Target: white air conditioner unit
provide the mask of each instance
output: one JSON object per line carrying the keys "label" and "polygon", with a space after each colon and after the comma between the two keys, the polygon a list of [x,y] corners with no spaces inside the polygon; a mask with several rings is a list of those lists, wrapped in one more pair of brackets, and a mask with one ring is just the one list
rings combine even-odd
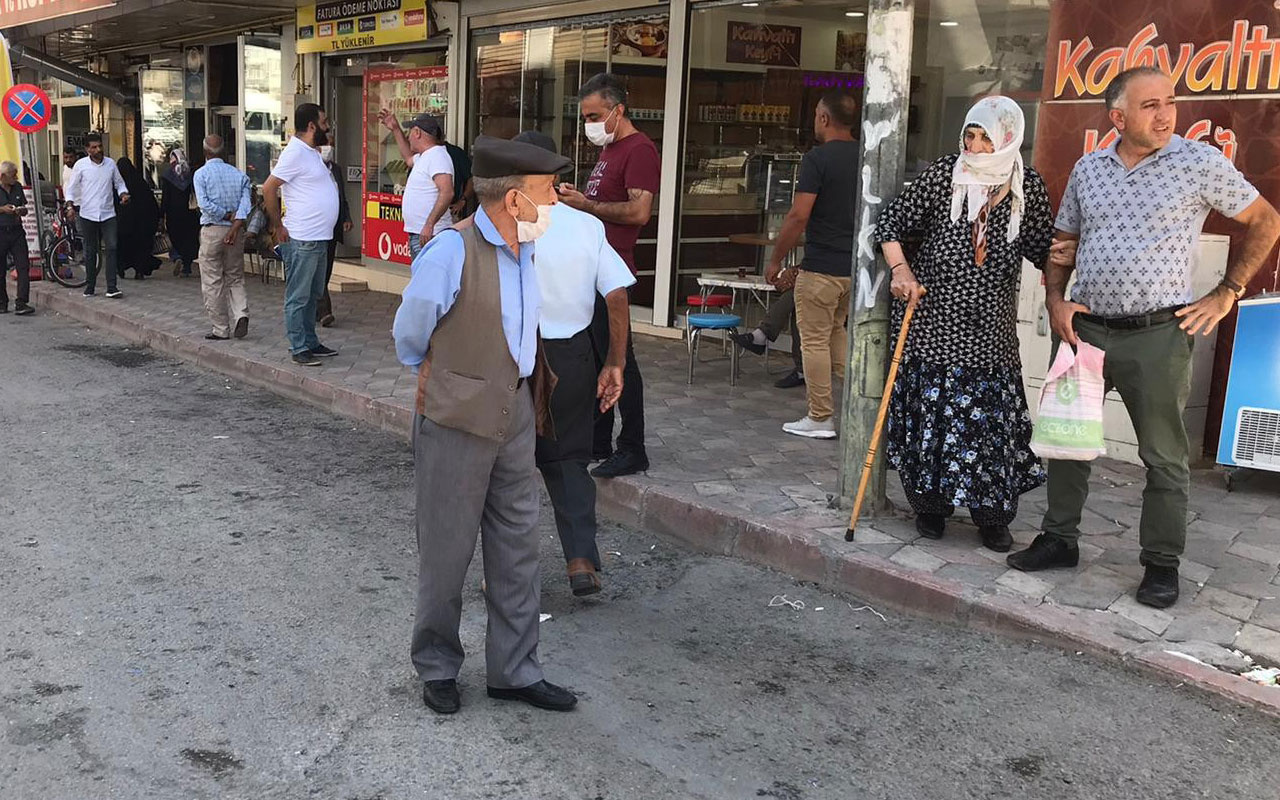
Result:
{"label": "white air conditioner unit", "polygon": [[1236,433],[1232,451],[1235,464],[1239,466],[1267,470],[1280,470],[1280,409],[1266,409],[1241,407],[1238,412]]}

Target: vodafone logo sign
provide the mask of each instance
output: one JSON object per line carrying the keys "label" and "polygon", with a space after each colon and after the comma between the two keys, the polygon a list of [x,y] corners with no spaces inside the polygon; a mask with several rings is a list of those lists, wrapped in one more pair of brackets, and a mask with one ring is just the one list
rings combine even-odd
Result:
{"label": "vodafone logo sign", "polygon": [[383,260],[390,260],[392,253],[392,241],[389,233],[384,232],[379,235],[377,244],[379,257]]}

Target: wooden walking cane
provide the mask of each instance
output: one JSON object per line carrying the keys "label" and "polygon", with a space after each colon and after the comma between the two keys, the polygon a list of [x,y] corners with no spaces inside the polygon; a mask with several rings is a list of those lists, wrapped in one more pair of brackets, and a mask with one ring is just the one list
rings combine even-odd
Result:
{"label": "wooden walking cane", "polygon": [[907,305],[891,362],[885,387],[860,481],[849,525],[845,535],[845,541],[852,542],[854,538],[854,533],[860,514],[873,463],[876,457],[892,394],[909,329],[918,301],[918,296]]}

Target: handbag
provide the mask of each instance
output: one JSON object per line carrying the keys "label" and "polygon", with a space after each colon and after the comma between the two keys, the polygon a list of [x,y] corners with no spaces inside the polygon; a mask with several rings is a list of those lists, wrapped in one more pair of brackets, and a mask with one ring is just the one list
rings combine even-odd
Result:
{"label": "handbag", "polygon": [[1059,347],[1042,389],[1038,417],[1033,429],[1031,448],[1039,457],[1057,460],[1090,461],[1106,453],[1103,416],[1105,393],[1104,366],[1105,352],[1096,347],[1081,341],[1075,351],[1064,342]]}

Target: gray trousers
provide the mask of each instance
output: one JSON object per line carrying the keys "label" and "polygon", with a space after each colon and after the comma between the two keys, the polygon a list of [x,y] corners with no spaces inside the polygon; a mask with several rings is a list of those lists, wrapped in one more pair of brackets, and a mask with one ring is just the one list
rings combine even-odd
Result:
{"label": "gray trousers", "polygon": [[791,352],[795,369],[799,372],[803,372],[801,341],[795,311],[794,290],[788,290],[779,294],[770,304],[765,315],[757,326],[770,342],[775,341],[789,323],[792,333],[792,341]]}
{"label": "gray trousers", "polygon": [[477,533],[481,539],[487,605],[486,660],[488,686],[499,688],[524,688],[543,679],[537,655],[540,603],[538,516],[540,500],[535,459],[535,427],[532,398],[527,384],[512,408],[512,416],[505,443],[442,427],[422,416],[415,417],[414,442],[419,577],[411,656],[421,681],[456,678],[465,656],[459,635],[464,580],[475,550]]}

